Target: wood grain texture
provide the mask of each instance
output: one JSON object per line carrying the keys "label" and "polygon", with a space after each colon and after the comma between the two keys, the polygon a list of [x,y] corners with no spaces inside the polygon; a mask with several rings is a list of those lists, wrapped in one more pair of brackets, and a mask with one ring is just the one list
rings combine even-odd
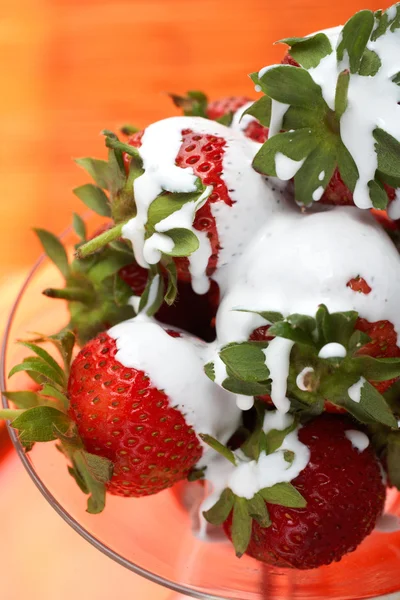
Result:
{"label": "wood grain texture", "polygon": [[0,191],[1,195],[0,244],[0,278],[20,266],[30,265],[39,251],[39,246],[29,229],[33,226],[47,226],[58,233],[69,220],[71,211],[82,209],[70,190],[85,181],[85,175],[72,162],[73,157],[105,154],[99,132],[102,128],[113,128],[127,121],[143,126],[152,121],[175,113],[164,91],[182,92],[191,88],[204,89],[213,97],[229,94],[252,94],[252,87],[246,74],[280,58],[284,49],[271,43],[285,36],[298,35],[342,22],[359,8],[377,8],[380,3],[373,0],[302,0],[288,0],[278,3],[267,0],[136,0],[115,2],[108,0],[1,0],[0,39]]}

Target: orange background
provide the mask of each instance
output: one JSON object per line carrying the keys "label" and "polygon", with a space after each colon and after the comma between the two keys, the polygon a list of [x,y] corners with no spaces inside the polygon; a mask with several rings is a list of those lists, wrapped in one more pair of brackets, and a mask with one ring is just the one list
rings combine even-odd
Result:
{"label": "orange background", "polygon": [[[105,154],[100,130],[131,122],[141,127],[154,120],[176,113],[164,92],[203,89],[213,98],[229,94],[252,94],[252,86],[246,74],[280,59],[284,47],[271,45],[275,40],[294,35],[301,35],[343,22],[357,10],[363,8],[377,9],[381,3],[370,0],[205,0],[16,0],[0,0],[0,211],[0,311],[2,328],[9,303],[25,271],[39,253],[39,246],[30,230],[34,226],[43,226],[59,233],[70,221],[72,210],[83,211],[70,189],[85,182],[87,177],[72,161],[72,157]],[[73,594],[77,600],[107,600],[114,590],[129,590],[134,599],[166,598],[167,593],[123,570],[92,549],[61,521],[40,496],[18,464],[16,457],[10,456],[2,463],[0,511],[3,516],[0,551],[1,599],[20,600],[29,588],[30,600],[68,599]]]}

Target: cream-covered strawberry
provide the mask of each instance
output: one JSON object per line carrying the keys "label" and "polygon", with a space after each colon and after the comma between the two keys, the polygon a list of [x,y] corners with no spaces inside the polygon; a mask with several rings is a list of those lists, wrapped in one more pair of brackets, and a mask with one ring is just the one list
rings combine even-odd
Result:
{"label": "cream-covered strawberry", "polygon": [[[123,144],[108,135],[107,143],[115,149],[122,150],[132,158],[127,170],[128,181],[132,180],[135,213],[114,229],[114,233],[132,242],[135,258],[142,267],[154,269],[160,264],[166,267],[174,260],[178,278],[191,281],[195,291],[202,294],[208,290],[210,275],[219,281],[219,272],[226,272],[225,267],[238,257],[260,226],[281,210],[283,194],[278,182],[270,183],[252,169],[251,163],[258,146],[244,136],[242,132],[233,130],[217,122],[199,117],[173,117],[153,124],[131,138],[130,144]],[[101,242],[101,237],[80,249],[81,256],[95,250]],[[119,200],[118,196],[113,201],[116,211]]]}
{"label": "cream-covered strawberry", "polygon": [[[325,399],[344,407],[365,422],[368,400],[377,408],[373,418],[397,429],[397,422],[379,392],[385,391],[400,374],[400,364],[397,335],[400,330],[398,303],[400,296],[400,255],[386,233],[369,214],[350,207],[338,207],[308,215],[291,212],[276,217],[272,225],[266,225],[241,258],[229,282],[229,290],[222,301],[217,314],[217,337],[220,351],[215,361],[213,374],[214,380],[238,395],[239,403],[243,408],[253,405],[252,396],[270,395],[276,407],[284,411],[289,410],[293,401],[322,411]],[[255,336],[254,332],[269,325],[264,336]]]}

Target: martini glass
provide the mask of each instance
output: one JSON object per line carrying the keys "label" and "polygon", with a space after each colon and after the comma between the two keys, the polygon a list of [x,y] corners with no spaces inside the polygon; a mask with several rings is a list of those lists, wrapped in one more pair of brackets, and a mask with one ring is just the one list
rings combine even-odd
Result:
{"label": "martini glass", "polygon": [[[344,557],[339,563],[309,571],[297,571],[270,567],[245,556],[237,560],[230,544],[220,536],[212,543],[197,538],[193,527],[195,508],[199,505],[204,489],[200,483],[184,483],[156,495],[140,499],[130,499],[108,496],[106,510],[101,515],[89,515],[85,509],[85,498],[67,472],[65,458],[56,448],[54,443],[36,444],[29,454],[25,453],[14,430],[9,427],[9,433],[19,457],[34,483],[54,509],[75,531],[108,557],[134,572],[181,595],[202,599],[251,600],[319,600],[323,599],[348,600],[375,597],[400,590],[400,531],[389,533],[373,532],[356,551]],[[1,389],[14,390],[26,386],[26,381],[16,377],[7,382],[7,372],[25,356],[25,350],[14,341],[26,337],[28,332],[54,333],[67,322],[67,313],[63,302],[47,299],[40,294],[44,288],[61,286],[59,275],[46,258],[42,257],[31,270],[16,300],[9,317],[4,338],[1,362]],[[400,494],[389,489],[386,510],[395,515],[400,515]],[[73,243],[71,232],[67,231],[62,240],[68,245]],[[3,397],[3,407],[8,408],[7,398]]]}

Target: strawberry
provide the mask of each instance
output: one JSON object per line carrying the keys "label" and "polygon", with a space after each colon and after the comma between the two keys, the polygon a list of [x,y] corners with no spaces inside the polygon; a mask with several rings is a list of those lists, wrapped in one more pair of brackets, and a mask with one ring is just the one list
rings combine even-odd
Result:
{"label": "strawberry", "polygon": [[[400,357],[400,349],[397,344],[397,334],[394,329],[393,324],[386,320],[383,320],[371,323],[363,318],[358,318],[354,328],[366,334],[371,340],[360,348],[357,353],[358,356],[365,355],[382,359]],[[355,292],[367,295],[373,290],[363,278],[358,277],[349,281],[347,285]],[[371,382],[380,393],[383,393],[389,389],[398,378],[377,382]]]}
{"label": "strawberry", "polygon": [[[123,367],[115,357],[117,350],[115,341],[105,332],[86,344],[72,363],[68,386],[70,405],[69,413],[76,425],[84,446],[89,452],[111,460],[114,464],[113,475],[107,486],[108,492],[118,495],[139,497],[156,493],[185,478],[202,456],[202,449],[194,430],[186,422],[180,411],[172,407],[166,394],[153,386],[145,372]],[[176,332],[167,332],[173,336],[181,336]]]}
{"label": "strawberry", "polygon": [[247,103],[251,102],[250,98],[243,96],[229,96],[208,102],[206,110],[206,115],[209,119],[213,120],[217,120],[226,115],[234,113]]}
{"label": "strawberry", "polygon": [[[353,191],[359,175],[360,166],[354,163],[353,175],[350,168],[346,168],[350,163],[352,149],[340,145],[343,141],[341,137],[341,112],[340,103],[332,107],[325,103],[320,112],[321,125],[313,124],[314,131],[310,125],[308,142],[302,142],[311,149],[295,172],[294,180],[296,201],[301,205],[310,206],[315,200],[324,204],[343,205],[355,205]],[[293,91],[298,87],[307,86],[306,81],[313,81],[312,71],[315,59],[299,38],[287,40],[290,49],[280,63],[285,66],[301,68],[304,72],[304,76],[298,76],[293,68],[284,68],[275,64],[260,76],[254,73],[251,80],[265,92],[280,103],[286,103],[284,99],[288,97],[287,88]],[[312,123],[308,119],[293,113],[292,109],[301,105],[302,100],[297,98],[283,116],[280,133],[274,135],[273,141],[266,137],[263,141],[266,145],[254,159],[254,168],[259,172],[268,176],[278,174],[275,162],[270,156],[278,152],[285,154],[288,148],[287,141],[293,142],[290,152],[298,155],[295,148],[301,136],[297,131],[305,128],[305,123]],[[389,171],[379,169],[376,173],[372,173],[368,188],[358,193],[369,197],[371,207],[378,209],[385,209],[388,203],[394,201],[396,180],[389,176]],[[321,84],[317,77],[314,83],[313,100],[316,106],[321,100]],[[347,87],[343,87],[343,106],[347,105]],[[355,200],[360,207],[368,207],[368,203],[361,201],[360,195]],[[278,75],[282,83],[275,89],[273,81]],[[266,109],[259,100],[257,115]],[[321,138],[326,142],[326,152],[321,152]],[[307,112],[309,107],[302,106]],[[315,175],[310,179],[312,171]],[[347,77],[347,72],[341,76]],[[371,71],[370,76],[376,74]],[[341,148],[339,153],[336,148]],[[345,158],[349,152],[350,156]]]}
{"label": "strawberry", "polygon": [[[358,426],[344,416],[322,415],[305,424],[298,432],[299,440],[309,448],[311,454],[309,463],[291,483],[307,502],[306,508],[294,508],[266,502],[271,525],[263,528],[254,518],[252,522],[251,537],[245,553],[260,561],[280,567],[311,569],[338,561],[346,554],[353,551],[373,529],[383,509],[385,500],[385,490],[378,461],[370,446],[363,450],[356,449],[345,433],[350,430],[359,432]],[[232,539],[232,511],[223,526],[227,536]]]}

